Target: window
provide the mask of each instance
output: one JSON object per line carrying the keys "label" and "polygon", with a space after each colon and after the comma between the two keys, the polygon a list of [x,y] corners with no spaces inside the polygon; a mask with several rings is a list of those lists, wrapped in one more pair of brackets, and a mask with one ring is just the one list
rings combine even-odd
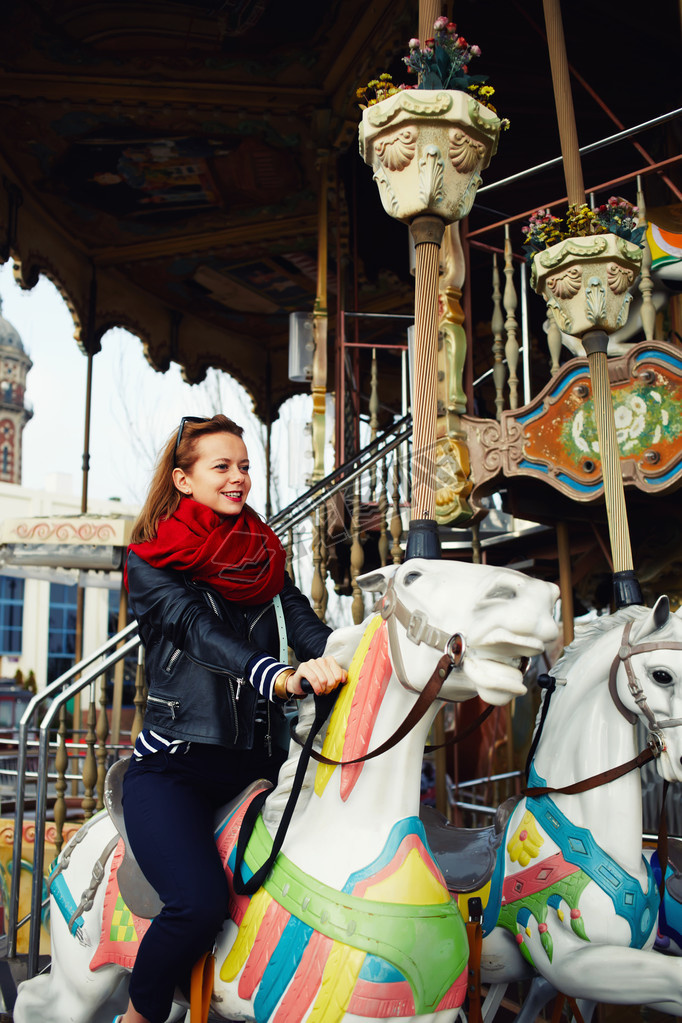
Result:
{"label": "window", "polygon": [[77,587],[62,584],[50,583],[50,598],[48,644],[47,683],[49,684],[74,664],[75,652]]}
{"label": "window", "polygon": [[22,634],[24,591],[24,579],[7,576],[0,576],[0,655],[17,655],[22,653]]}

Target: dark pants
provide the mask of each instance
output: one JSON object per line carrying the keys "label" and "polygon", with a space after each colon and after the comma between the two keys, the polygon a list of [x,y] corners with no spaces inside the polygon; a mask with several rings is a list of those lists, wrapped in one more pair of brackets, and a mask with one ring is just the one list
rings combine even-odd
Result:
{"label": "dark pants", "polygon": [[193,743],[187,754],[158,752],[130,762],[123,784],[123,803],[126,828],[133,852],[145,876],[154,886],[165,906],[152,922],[141,943],[130,981],[130,997],[136,1010],[153,1023],[164,1023],[170,1011],[176,985],[188,992],[192,966],[202,954],[210,950],[228,912],[228,883],[214,842],[213,825],[215,810],[233,798],[255,778],[268,777],[274,782],[284,754],[268,758],[259,750],[229,750],[213,745]]}

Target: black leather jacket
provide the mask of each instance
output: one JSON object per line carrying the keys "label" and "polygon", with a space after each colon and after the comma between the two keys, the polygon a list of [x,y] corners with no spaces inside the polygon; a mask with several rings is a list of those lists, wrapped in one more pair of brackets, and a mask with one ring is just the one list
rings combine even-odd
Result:
{"label": "black leather jacket", "polygon": [[[246,679],[246,665],[255,654],[264,653],[279,658],[279,639],[273,602],[248,607],[225,600],[206,585],[191,580],[183,572],[152,567],[131,551],[127,563],[130,602],[145,650],[146,681],[149,689],[144,727],[158,729],[170,737],[242,749],[253,747],[257,692]],[[286,574],[281,596],[289,644],[300,661],[321,656],[331,630],[319,620],[309,603]]]}

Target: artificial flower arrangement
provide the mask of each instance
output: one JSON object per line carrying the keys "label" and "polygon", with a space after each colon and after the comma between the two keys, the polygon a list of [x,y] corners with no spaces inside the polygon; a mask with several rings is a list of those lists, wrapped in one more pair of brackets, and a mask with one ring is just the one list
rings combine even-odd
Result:
{"label": "artificial flower arrangement", "polygon": [[[482,54],[477,44],[469,44],[465,38],[457,33],[457,25],[443,16],[435,20],[433,38],[427,39],[422,47],[419,39],[414,38],[409,41],[409,53],[403,60],[409,72],[420,76],[419,84],[415,86],[393,84],[391,75],[385,73],[357,90],[356,94],[361,109],[365,109],[400,91],[408,89],[454,89],[468,92],[480,103],[496,114],[496,110],[491,101],[495,91],[493,87],[486,84],[487,76],[469,74],[470,61]],[[509,128],[509,121],[502,118],[501,129]]]}
{"label": "artificial flower arrangement", "polygon": [[624,199],[612,195],[606,203],[592,209],[586,204],[569,206],[564,217],[553,215],[549,209],[540,208],[530,217],[528,225],[521,228],[525,238],[523,248],[528,262],[532,262],[534,255],[559,242],[571,237],[586,237],[599,234],[612,233],[640,246],[645,228],[637,225],[638,208]]}

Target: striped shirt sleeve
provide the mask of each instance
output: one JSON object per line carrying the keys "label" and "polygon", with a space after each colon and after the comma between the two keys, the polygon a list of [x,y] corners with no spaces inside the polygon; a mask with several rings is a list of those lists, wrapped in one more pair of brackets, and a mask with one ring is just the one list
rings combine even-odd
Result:
{"label": "striped shirt sleeve", "polygon": [[274,682],[281,671],[289,669],[293,670],[292,666],[281,662],[268,655],[257,655],[248,662],[247,667],[248,679],[257,691],[268,700],[280,702],[273,695]]}
{"label": "striped shirt sleeve", "polygon": [[145,756],[162,750],[172,754],[187,752],[190,746],[190,742],[186,740],[171,739],[151,729],[143,729],[138,735],[133,751],[133,756],[138,760]]}

